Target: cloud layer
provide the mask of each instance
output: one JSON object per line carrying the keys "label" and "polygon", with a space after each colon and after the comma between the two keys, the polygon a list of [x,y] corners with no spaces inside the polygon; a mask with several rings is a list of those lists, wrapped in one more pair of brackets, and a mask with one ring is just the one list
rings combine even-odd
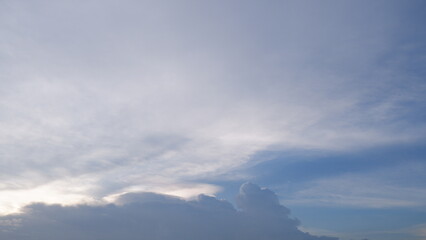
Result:
{"label": "cloud layer", "polygon": [[258,240],[276,240],[280,239],[297,240],[337,240],[337,238],[329,237],[316,237],[298,230],[299,220],[289,217],[289,210],[283,206],[279,204],[277,196],[270,190],[260,188],[256,185],[249,183],[242,185],[238,198],[238,204],[242,211],[237,211],[229,202],[201,194],[196,201],[186,201],[175,197],[153,193],[132,193],[121,196],[115,204],[99,206],[78,205],[65,207],[58,205],[35,204],[27,206],[22,214],[11,215],[0,218],[0,235],[2,239],[15,240],[31,240],[42,239],[46,240],[71,239],[91,240],[96,239],[114,240],[123,239],[144,239],[167,240],[178,239],[197,240],[201,239],[216,240],[233,240],[237,239]]}
{"label": "cloud layer", "polygon": [[[97,1],[40,1],[34,2],[0,1],[0,113],[0,212],[14,211],[30,201],[70,204],[85,201],[96,201],[111,195],[132,191],[152,191],[186,196],[201,192],[214,194],[219,188],[200,182],[200,178],[213,178],[249,163],[256,152],[269,150],[308,149],[336,151],[418,140],[426,136],[424,123],[411,124],[425,104],[425,85],[417,74],[409,71],[412,62],[424,63],[422,56],[415,51],[418,41],[399,39],[403,6],[393,1],[375,1],[366,7],[365,2],[320,3],[291,1],[261,3],[257,1],[215,1],[210,3],[190,1]],[[405,109],[407,102],[418,107]]]}

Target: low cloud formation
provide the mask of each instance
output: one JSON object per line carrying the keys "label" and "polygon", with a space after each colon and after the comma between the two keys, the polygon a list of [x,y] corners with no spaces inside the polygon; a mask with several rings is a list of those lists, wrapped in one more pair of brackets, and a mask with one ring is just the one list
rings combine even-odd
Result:
{"label": "low cloud formation", "polygon": [[123,195],[113,204],[98,206],[79,205],[66,207],[58,205],[34,204],[27,206],[22,214],[9,215],[0,218],[0,238],[11,240],[33,240],[37,239],[52,240],[91,239],[113,240],[123,239],[127,240],[140,239],[165,240],[174,239],[197,240],[202,239],[233,240],[237,239],[254,240],[273,240],[277,239],[296,240],[338,240],[333,237],[318,237],[303,232],[298,229],[299,221],[289,216],[290,211],[279,203],[277,196],[271,191],[246,182],[241,188],[237,200],[238,207],[242,210],[236,210],[229,202],[201,194],[196,201],[186,201],[175,197],[153,193],[131,193]]}

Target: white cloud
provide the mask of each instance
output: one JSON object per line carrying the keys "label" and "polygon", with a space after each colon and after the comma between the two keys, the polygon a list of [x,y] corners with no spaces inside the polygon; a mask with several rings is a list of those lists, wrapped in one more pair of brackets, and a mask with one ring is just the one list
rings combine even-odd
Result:
{"label": "white cloud", "polygon": [[[398,121],[399,106],[416,93],[414,101],[421,102],[423,86],[398,71],[401,63],[383,66],[378,59],[394,47],[388,38],[394,30],[394,5],[385,3],[385,17],[377,17],[377,13],[358,4],[327,6],[318,3],[315,7],[296,2],[273,3],[217,3],[126,1],[91,1],[77,4],[73,1],[27,3],[12,1],[1,1],[0,42],[1,59],[0,76],[0,177],[6,183],[1,191],[16,191],[23,186],[27,189],[48,185],[53,181],[67,181],[72,178],[91,178],[90,189],[75,193],[90,198],[101,198],[135,188],[173,194],[177,187],[196,182],[197,178],[215,176],[232,170],[248,162],[251,156],[259,151],[271,149],[304,149],[343,150],[419,139],[425,135],[423,125],[412,125]],[[396,90],[389,86],[402,80],[411,87]],[[171,189],[158,189],[161,183],[169,184]],[[210,194],[214,193],[213,187],[201,188]],[[354,12],[362,13],[363,18],[358,17]],[[39,199],[29,197],[28,202]],[[68,187],[76,182],[68,181]]]}

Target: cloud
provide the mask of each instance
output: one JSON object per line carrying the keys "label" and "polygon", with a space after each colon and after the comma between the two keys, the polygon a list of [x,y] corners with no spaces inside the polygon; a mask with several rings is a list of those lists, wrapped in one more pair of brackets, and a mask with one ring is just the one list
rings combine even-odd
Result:
{"label": "cloud", "polygon": [[238,204],[242,211],[237,211],[229,202],[205,195],[200,195],[197,200],[189,201],[167,195],[152,193],[131,193],[121,196],[115,204],[96,206],[82,205],[68,206],[37,204],[26,206],[23,213],[0,217],[0,235],[2,239],[15,240],[29,240],[42,239],[46,240],[65,239],[103,239],[107,240],[124,239],[155,239],[159,240],[178,239],[191,239],[231,240],[236,239],[259,240],[276,240],[280,239],[299,240],[337,240],[337,238],[329,237],[318,237],[303,232],[298,229],[299,221],[290,217],[288,209],[278,203],[278,198],[272,191],[260,188],[256,185],[248,183],[243,185],[238,196]]}
{"label": "cloud", "polygon": [[392,208],[411,207],[413,208],[424,207],[426,202],[426,190],[422,184],[424,181],[424,173],[426,166],[423,162],[411,161],[407,161],[392,166],[371,171],[355,173],[348,173],[336,176],[317,179],[306,183],[303,188],[294,192],[286,201],[289,205],[307,205],[330,206],[346,206],[360,208]]}
{"label": "cloud", "polygon": [[[216,1],[208,3],[161,1],[94,1],[82,3],[71,1],[26,3],[14,1],[0,1],[0,61],[1,86],[0,91],[0,195],[25,196],[20,204],[25,204],[24,199],[46,201],[34,189],[49,189],[42,195],[54,195],[57,203],[74,203],[93,198],[97,200],[134,189],[167,193],[175,191],[181,186],[213,194],[218,188],[201,184],[198,179],[212,178],[239,168],[250,161],[258,151],[297,149],[317,149],[325,151],[337,151],[422,139],[426,129],[423,123],[411,124],[411,119],[424,105],[424,85],[415,73],[405,73],[407,56],[421,63],[421,58],[410,54],[405,45],[392,38],[399,35],[400,6],[396,2],[378,1],[366,8],[364,4],[353,2],[343,4],[290,1],[273,3]],[[12,198],[3,198],[0,203],[3,213],[18,208],[6,206],[15,204]],[[75,190],[72,196],[58,194],[65,185]],[[417,108],[405,108],[407,102],[413,103]]]}
{"label": "cloud", "polygon": [[416,236],[426,238],[426,223],[422,224],[416,225],[407,229],[405,229],[405,232],[407,232]]}

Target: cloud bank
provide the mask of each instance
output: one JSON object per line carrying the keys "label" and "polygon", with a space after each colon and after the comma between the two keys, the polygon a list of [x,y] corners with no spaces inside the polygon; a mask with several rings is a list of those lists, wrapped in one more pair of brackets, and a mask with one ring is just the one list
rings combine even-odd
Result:
{"label": "cloud bank", "polygon": [[0,218],[0,238],[11,240],[34,240],[38,239],[51,240],[61,239],[66,240],[76,239],[87,240],[99,239],[110,240],[127,239],[125,240],[140,239],[167,240],[177,239],[196,240],[202,239],[213,240],[233,240],[237,239],[256,240],[337,240],[337,238],[329,237],[317,237],[301,231],[297,228],[300,224],[298,220],[290,217],[288,209],[279,204],[277,196],[271,191],[246,182],[241,188],[238,197],[238,205],[241,211],[237,211],[229,202],[205,195],[200,195],[197,200],[187,201],[172,196],[153,193],[131,193],[123,195],[113,204],[98,206],[81,205],[69,206],[34,204],[27,206],[22,214],[9,215]]}

